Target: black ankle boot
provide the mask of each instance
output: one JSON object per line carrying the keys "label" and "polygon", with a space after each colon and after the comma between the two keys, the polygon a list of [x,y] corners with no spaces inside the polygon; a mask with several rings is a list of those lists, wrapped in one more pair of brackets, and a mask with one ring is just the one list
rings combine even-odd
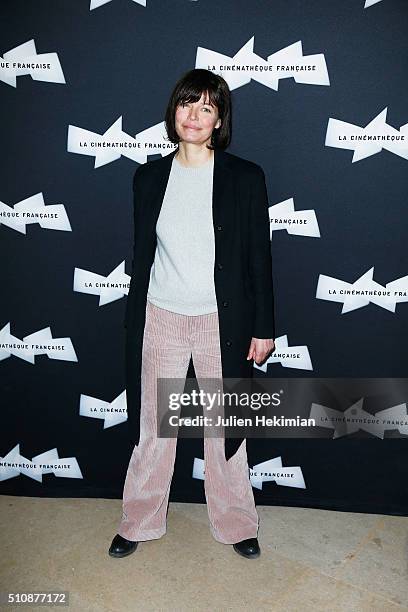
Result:
{"label": "black ankle boot", "polygon": [[116,534],[112,541],[108,552],[110,556],[115,557],[123,557],[128,555],[135,551],[137,547],[138,543],[137,541],[131,541],[124,538],[118,534]]}
{"label": "black ankle boot", "polygon": [[234,550],[239,554],[247,558],[256,558],[260,556],[260,549],[259,544],[257,538],[249,538],[251,539],[246,539],[237,543],[233,544]]}

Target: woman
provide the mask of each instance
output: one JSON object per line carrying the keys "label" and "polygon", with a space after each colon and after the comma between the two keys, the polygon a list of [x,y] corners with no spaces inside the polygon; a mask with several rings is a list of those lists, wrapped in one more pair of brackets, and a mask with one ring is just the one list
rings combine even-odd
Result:
{"label": "woman", "polygon": [[[126,383],[128,418],[135,444],[128,468],[124,487],[122,520],[108,552],[112,557],[123,557],[135,551],[139,541],[161,538],[166,531],[168,501],[176,451],[177,437],[165,438],[157,435],[157,377],[185,380],[191,356],[198,382],[206,378],[251,378],[254,360],[261,364],[274,348],[273,294],[267,193],[264,172],[257,164],[225,152],[231,137],[231,100],[228,85],[222,77],[203,69],[195,69],[186,73],[177,83],[170,98],[165,119],[168,137],[178,148],[162,158],[139,166],[134,175],[134,225],[135,231],[133,267],[126,308]],[[248,559],[261,555],[257,536],[259,522],[248,472],[246,439],[204,436],[205,479],[204,483],[211,533],[217,541],[233,545],[235,551]]]}

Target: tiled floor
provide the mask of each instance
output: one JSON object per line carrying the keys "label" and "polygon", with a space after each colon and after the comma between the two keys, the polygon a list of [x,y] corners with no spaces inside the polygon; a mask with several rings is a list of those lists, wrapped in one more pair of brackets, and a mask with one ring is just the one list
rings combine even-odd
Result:
{"label": "tiled floor", "polygon": [[[70,592],[70,607],[65,609],[80,612],[163,611],[167,612],[249,610],[312,612],[397,612],[408,611],[408,518],[283,507],[257,506],[260,519],[259,540],[262,552],[261,558],[250,560],[240,557],[231,546],[218,543],[211,537],[205,505],[170,503],[166,536],[158,540],[140,543],[136,551],[125,558],[111,558],[107,552],[121,515],[121,500],[91,499],[55,499],[0,496],[2,533],[0,563],[1,590],[64,590]],[[14,607],[19,612],[32,608]]]}

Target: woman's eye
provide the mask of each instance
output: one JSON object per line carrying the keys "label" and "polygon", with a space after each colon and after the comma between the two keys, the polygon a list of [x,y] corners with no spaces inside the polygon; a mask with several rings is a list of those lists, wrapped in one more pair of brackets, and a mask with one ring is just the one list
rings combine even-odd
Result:
{"label": "woman's eye", "polygon": [[[180,103],[180,105],[179,106],[183,108],[190,105],[188,104],[190,103]],[[204,107],[202,108],[208,112],[211,112],[211,108],[209,107]]]}

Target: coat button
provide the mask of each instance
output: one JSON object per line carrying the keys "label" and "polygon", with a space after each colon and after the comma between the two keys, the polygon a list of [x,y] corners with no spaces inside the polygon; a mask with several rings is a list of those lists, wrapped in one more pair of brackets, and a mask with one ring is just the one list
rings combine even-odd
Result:
{"label": "coat button", "polygon": [[231,346],[232,344],[232,342],[228,340],[227,339],[226,344],[227,346]]}
{"label": "coat button", "polygon": [[222,270],[223,266],[221,263],[218,263],[217,266],[218,269],[221,270]]}
{"label": "coat button", "polygon": [[223,301],[222,304],[225,308],[226,307],[228,306],[228,301]]}
{"label": "coat button", "polygon": [[222,226],[220,225],[218,225],[217,228],[217,230],[220,230],[218,231],[222,230]]}

